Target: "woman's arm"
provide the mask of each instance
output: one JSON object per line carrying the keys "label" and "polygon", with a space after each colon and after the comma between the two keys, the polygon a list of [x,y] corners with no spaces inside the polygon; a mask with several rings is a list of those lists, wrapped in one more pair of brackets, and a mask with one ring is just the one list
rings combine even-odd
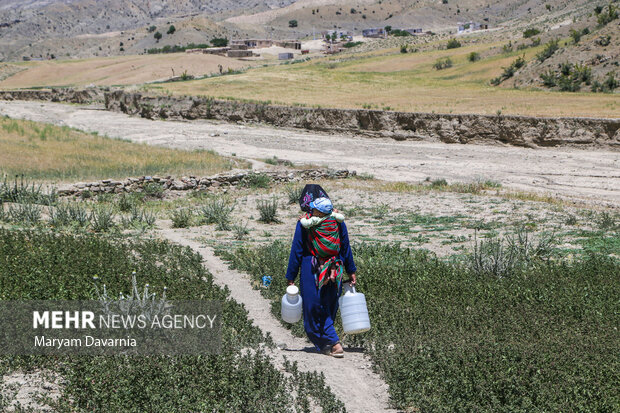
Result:
{"label": "woman's arm", "polygon": [[303,233],[301,224],[298,220],[295,232],[291,247],[288,266],[287,270],[286,277],[289,282],[294,282],[300,269],[303,253]]}
{"label": "woman's arm", "polygon": [[345,266],[346,272],[350,275],[355,274],[357,270],[350,245],[346,224],[343,221],[340,225],[340,232],[341,244],[340,255],[342,259]]}

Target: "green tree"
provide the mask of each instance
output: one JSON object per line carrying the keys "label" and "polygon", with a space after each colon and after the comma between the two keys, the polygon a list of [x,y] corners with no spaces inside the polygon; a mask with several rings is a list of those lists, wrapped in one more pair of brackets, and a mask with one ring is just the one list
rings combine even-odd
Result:
{"label": "green tree", "polygon": [[211,44],[215,47],[226,47],[228,44],[228,39],[224,38],[214,38],[211,40]]}
{"label": "green tree", "polygon": [[158,41],[162,38],[162,35],[159,31],[154,34],[154,38]]}
{"label": "green tree", "polygon": [[298,23],[297,20],[289,20],[288,25],[291,29],[292,28],[298,27]]}
{"label": "green tree", "polygon": [[447,44],[447,49],[452,49],[461,47],[461,43],[458,40],[454,39],[450,39]]}
{"label": "green tree", "polygon": [[176,30],[175,26],[173,25],[171,25],[168,30],[167,33],[168,34],[174,34]]}

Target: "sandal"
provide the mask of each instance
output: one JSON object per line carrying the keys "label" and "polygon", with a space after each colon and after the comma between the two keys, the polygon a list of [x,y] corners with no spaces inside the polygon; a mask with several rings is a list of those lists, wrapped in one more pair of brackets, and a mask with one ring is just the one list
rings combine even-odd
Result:
{"label": "sandal", "polygon": [[[334,351],[333,348],[336,345],[333,345],[332,348],[331,353],[330,351],[329,355],[336,358],[343,358],[344,356],[344,352],[342,348],[339,351]],[[336,343],[336,344],[340,344],[340,342]],[[340,346],[342,347],[342,345]]]}

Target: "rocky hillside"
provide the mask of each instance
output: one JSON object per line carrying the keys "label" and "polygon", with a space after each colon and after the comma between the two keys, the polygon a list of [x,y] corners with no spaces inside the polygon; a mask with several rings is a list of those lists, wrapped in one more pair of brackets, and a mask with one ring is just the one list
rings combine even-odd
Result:
{"label": "rocky hillside", "polygon": [[[0,0],[0,60],[45,59],[64,57],[89,57],[144,53],[146,49],[168,45],[195,43],[205,43],[214,37],[233,37],[256,36],[278,38],[304,38],[328,29],[341,28],[359,33],[363,28],[391,26],[397,28],[419,28],[441,32],[455,31],[459,21],[487,22],[492,28],[501,25],[509,28],[535,21],[542,25],[560,24],[584,13],[589,4],[600,3],[584,0],[418,0],[414,1],[396,0],[131,0]],[[171,24],[175,26],[175,33],[168,33]],[[158,32],[162,34],[161,40],[153,36]]]}
{"label": "rocky hillside", "polygon": [[[612,92],[616,89],[620,89],[618,85],[614,88],[612,82],[605,87],[605,82],[611,82],[609,78],[613,77],[620,83],[620,6],[616,9],[612,7],[611,16],[608,5],[600,9],[593,6],[591,15],[568,25],[558,30],[542,34],[542,43],[547,45],[536,57],[515,73],[514,77],[503,83],[504,87],[534,87],[575,92],[580,91],[596,91]],[[557,40],[557,46],[549,48],[554,40]],[[599,84],[604,86],[600,91]]]}
{"label": "rocky hillside", "polygon": [[[122,54],[133,47],[133,52],[140,52],[139,48],[150,48],[159,43],[171,44],[195,41],[203,42],[218,33],[227,34],[226,26],[217,27],[205,21],[218,20],[247,11],[261,11],[290,4],[291,0],[218,0],[205,2],[200,0],[69,0],[25,1],[1,0],[0,5],[0,60],[19,60],[24,56],[35,58],[48,58],[68,55],[81,57]],[[175,39],[165,39],[169,25],[180,21],[181,29],[188,25],[188,34],[179,29]],[[155,25],[165,38],[158,42],[146,28]],[[197,16],[203,21],[198,24],[190,22]],[[148,38],[145,42],[140,42],[135,39]],[[191,35],[203,31],[202,36]],[[129,47],[120,46],[129,42]]]}

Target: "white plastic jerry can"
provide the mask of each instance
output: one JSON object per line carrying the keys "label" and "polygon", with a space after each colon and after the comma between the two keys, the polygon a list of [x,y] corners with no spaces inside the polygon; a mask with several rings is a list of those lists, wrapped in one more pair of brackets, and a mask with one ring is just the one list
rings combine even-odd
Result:
{"label": "white plastic jerry can", "polygon": [[302,315],[302,298],[299,294],[299,288],[294,285],[289,285],[286,290],[286,294],[282,297],[281,308],[281,315],[284,322],[291,323],[296,323],[301,319]]}
{"label": "white plastic jerry can", "polygon": [[368,311],[364,294],[355,292],[355,286],[351,286],[349,283],[343,284],[343,292],[339,300],[340,311],[344,333],[349,334],[358,334],[370,330],[370,323]]}

